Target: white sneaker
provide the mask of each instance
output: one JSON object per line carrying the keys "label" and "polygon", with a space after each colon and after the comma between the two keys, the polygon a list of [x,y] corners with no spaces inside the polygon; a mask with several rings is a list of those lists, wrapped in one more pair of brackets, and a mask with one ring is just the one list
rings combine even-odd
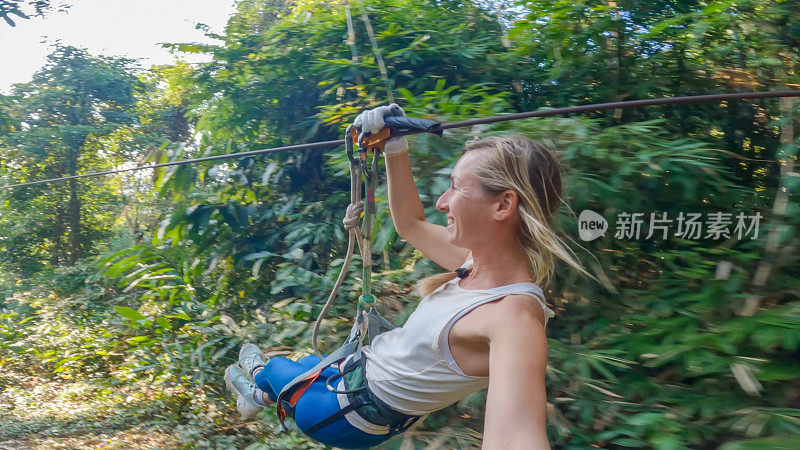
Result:
{"label": "white sneaker", "polygon": [[256,388],[255,384],[248,378],[246,372],[236,364],[232,364],[226,369],[224,378],[228,389],[234,392],[237,397],[237,409],[243,419],[253,419],[264,407],[256,403],[253,396]]}
{"label": "white sneaker", "polygon": [[256,369],[264,367],[269,362],[269,358],[255,345],[251,343],[245,343],[240,349],[238,365],[244,370],[248,377],[253,378],[253,373]]}

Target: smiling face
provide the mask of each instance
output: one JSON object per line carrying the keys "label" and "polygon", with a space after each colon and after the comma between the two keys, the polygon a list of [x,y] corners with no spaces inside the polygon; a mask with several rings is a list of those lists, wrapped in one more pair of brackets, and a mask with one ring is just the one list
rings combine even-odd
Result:
{"label": "smiling face", "polygon": [[[476,267],[487,267],[494,262],[505,267],[520,266],[524,260],[535,284],[547,285],[552,278],[556,259],[560,259],[590,278],[597,279],[585,270],[572,251],[552,229],[553,218],[562,202],[561,166],[555,153],[523,135],[500,135],[466,141],[462,155],[452,171],[453,184],[438,200],[436,206],[448,219],[446,230],[449,243],[471,250],[475,261],[483,260]],[[423,292],[432,293],[439,285],[430,284],[431,289]]]}
{"label": "smiling face", "polygon": [[498,201],[496,197],[487,195],[481,187],[478,179],[474,174],[472,168],[478,159],[486,156],[480,151],[473,151],[464,154],[455,165],[451,177],[451,186],[437,201],[436,207],[447,215],[447,228],[450,243],[463,248],[474,248],[477,242],[483,242],[497,230],[497,221],[492,219],[497,209]]}

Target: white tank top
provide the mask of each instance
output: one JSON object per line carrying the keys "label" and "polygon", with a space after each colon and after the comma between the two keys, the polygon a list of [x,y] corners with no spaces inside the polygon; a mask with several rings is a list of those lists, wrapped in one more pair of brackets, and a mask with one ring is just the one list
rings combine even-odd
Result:
{"label": "white tank top", "polygon": [[[488,387],[488,377],[468,376],[458,367],[451,354],[448,341],[450,330],[456,321],[480,305],[513,294],[523,294],[530,295],[537,299],[544,310],[546,323],[555,314],[545,304],[542,289],[532,283],[518,283],[490,289],[475,290],[461,288],[459,284],[460,278],[456,278],[441,286],[422,300],[403,326],[378,335],[369,346],[362,348],[367,359],[366,375],[371,389],[376,396],[390,406],[406,414],[422,415],[445,407],[460,400],[467,395]],[[466,266],[473,260],[468,260],[462,267]]]}

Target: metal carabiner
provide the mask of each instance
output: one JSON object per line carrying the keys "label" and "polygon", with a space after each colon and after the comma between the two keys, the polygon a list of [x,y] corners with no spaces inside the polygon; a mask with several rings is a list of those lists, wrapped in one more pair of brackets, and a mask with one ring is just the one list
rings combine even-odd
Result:
{"label": "metal carabiner", "polygon": [[349,124],[346,130],[345,137],[345,142],[346,152],[351,164],[357,166],[359,165],[358,161],[354,158],[353,143],[353,131],[356,127],[352,124]]}
{"label": "metal carabiner", "polygon": [[371,177],[371,169],[367,163],[368,157],[369,144],[366,140],[369,135],[370,134],[362,131],[358,136],[359,160],[364,174],[366,178],[366,184],[369,185],[369,181]]}
{"label": "metal carabiner", "polygon": [[351,394],[360,392],[366,390],[366,384],[363,386],[357,388],[340,390],[337,389],[331,385],[331,380],[342,379],[347,372],[341,372],[330,376],[325,380],[325,385],[327,389],[331,392],[338,394]]}

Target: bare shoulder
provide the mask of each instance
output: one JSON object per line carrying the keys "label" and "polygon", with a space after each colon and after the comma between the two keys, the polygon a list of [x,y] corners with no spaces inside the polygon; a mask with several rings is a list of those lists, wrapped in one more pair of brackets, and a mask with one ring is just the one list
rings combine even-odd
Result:
{"label": "bare shoulder", "polygon": [[547,358],[547,340],[544,323],[545,319],[543,310],[537,299],[527,295],[510,295],[491,305],[493,309],[487,315],[492,322],[485,324],[484,328],[489,346],[490,356],[490,372],[497,372],[498,367],[504,367],[508,365],[526,367],[526,371],[531,370],[544,370]]}
{"label": "bare shoulder", "polygon": [[477,332],[490,340],[505,335],[519,334],[520,330],[532,330],[543,334],[545,323],[545,315],[542,307],[538,300],[529,295],[513,294],[483,305],[475,310],[476,314],[470,314],[474,319],[475,328]]}
{"label": "bare shoulder", "polygon": [[532,324],[537,321],[543,328],[545,323],[545,317],[543,309],[539,301],[530,295],[515,294],[509,295],[498,301],[490,304],[492,309],[491,313],[497,318],[502,318],[504,322],[508,323],[510,322],[518,324]]}

